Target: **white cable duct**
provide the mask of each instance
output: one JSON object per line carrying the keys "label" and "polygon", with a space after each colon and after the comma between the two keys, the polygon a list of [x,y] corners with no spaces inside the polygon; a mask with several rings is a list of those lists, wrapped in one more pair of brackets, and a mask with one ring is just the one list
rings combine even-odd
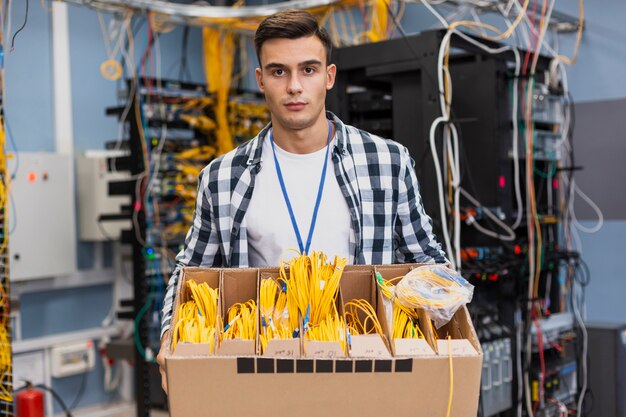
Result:
{"label": "white cable duct", "polygon": [[63,0],[69,3],[114,12],[119,12],[131,10],[144,13],[151,12],[166,16],[170,22],[202,25],[206,25],[210,19],[232,19],[263,18],[283,10],[292,9],[312,9],[340,4],[343,0],[302,0],[284,1],[268,5],[246,6],[237,7],[174,3],[160,0]]}

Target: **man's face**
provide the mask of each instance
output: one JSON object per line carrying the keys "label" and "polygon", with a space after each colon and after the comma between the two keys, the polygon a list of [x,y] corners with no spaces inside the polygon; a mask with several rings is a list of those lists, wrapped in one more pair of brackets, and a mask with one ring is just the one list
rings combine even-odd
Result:
{"label": "man's face", "polygon": [[334,83],[336,70],[335,65],[326,66],[326,51],[321,41],[316,36],[312,36],[295,39],[270,39],[263,44],[260,53],[261,68],[256,68],[256,77],[259,88],[264,95],[272,116],[273,123],[279,124],[286,129],[293,130],[300,130],[312,126],[319,118],[324,116],[326,91],[331,89]]}

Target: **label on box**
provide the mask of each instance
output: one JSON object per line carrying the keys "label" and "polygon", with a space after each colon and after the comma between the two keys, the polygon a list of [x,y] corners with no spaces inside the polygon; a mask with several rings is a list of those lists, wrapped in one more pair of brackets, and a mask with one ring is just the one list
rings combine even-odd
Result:
{"label": "label on box", "polygon": [[356,358],[390,358],[391,356],[385,343],[379,334],[370,334],[368,335],[352,335],[351,338],[350,356]]}
{"label": "label on box", "polygon": [[312,358],[327,359],[338,358],[345,357],[345,354],[339,342],[331,342],[309,341],[304,341],[304,349],[306,357]]}
{"label": "label on box", "polygon": [[452,356],[474,356],[479,355],[477,351],[467,339],[454,339],[452,340],[442,339],[437,340],[438,350],[440,356],[446,356],[450,354],[449,351],[451,351]]}
{"label": "label on box", "polygon": [[270,357],[289,358],[296,358],[300,357],[300,343],[299,339],[272,339],[274,340],[269,340],[266,348],[262,356]]}
{"label": "label on box", "polygon": [[435,356],[435,352],[433,350],[428,344],[425,339],[396,338],[398,339],[394,339],[395,349],[395,356]]}

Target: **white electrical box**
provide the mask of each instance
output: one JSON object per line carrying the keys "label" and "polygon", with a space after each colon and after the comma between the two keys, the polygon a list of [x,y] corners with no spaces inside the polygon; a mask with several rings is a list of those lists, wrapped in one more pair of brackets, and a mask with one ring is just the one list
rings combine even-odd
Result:
{"label": "white electrical box", "polygon": [[10,280],[24,280],[68,275],[76,270],[76,242],[74,196],[71,178],[72,174],[71,160],[69,156],[50,153],[19,152],[19,154],[10,154],[8,160],[8,173],[13,176],[10,187],[10,197],[8,214],[10,273]]}
{"label": "white electrical box", "polygon": [[126,172],[109,172],[107,159],[113,157],[120,157],[127,154],[123,151],[87,151],[85,154],[78,156],[76,161],[78,190],[79,229],[80,239],[86,241],[103,241],[112,239],[119,240],[122,230],[131,228],[131,219],[107,221],[99,221],[100,216],[104,214],[116,214],[121,212],[122,205],[131,205],[131,196],[110,196],[108,192],[108,184],[113,181],[121,181],[130,179],[130,174]]}
{"label": "white electrical box", "polygon": [[44,357],[44,351],[37,351],[39,352],[22,353],[13,355],[13,386],[15,390],[25,386],[27,381],[34,385],[41,384],[45,384]]}
{"label": "white electrical box", "polygon": [[67,344],[56,346],[51,349],[51,373],[53,377],[58,378],[80,374],[92,370],[95,365],[95,352],[94,341],[90,341]]}

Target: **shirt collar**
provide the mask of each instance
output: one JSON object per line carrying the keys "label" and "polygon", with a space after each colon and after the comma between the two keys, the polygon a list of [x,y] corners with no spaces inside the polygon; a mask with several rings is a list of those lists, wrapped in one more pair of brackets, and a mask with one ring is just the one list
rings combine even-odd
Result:
{"label": "shirt collar", "polygon": [[[249,157],[247,161],[247,165],[258,165],[262,160],[262,152],[263,142],[267,136],[271,127],[271,122],[269,122],[250,143],[249,152]],[[327,111],[325,116],[335,124],[335,138],[333,151],[341,155],[345,154],[346,150],[346,145],[347,131],[344,124],[334,113]]]}

